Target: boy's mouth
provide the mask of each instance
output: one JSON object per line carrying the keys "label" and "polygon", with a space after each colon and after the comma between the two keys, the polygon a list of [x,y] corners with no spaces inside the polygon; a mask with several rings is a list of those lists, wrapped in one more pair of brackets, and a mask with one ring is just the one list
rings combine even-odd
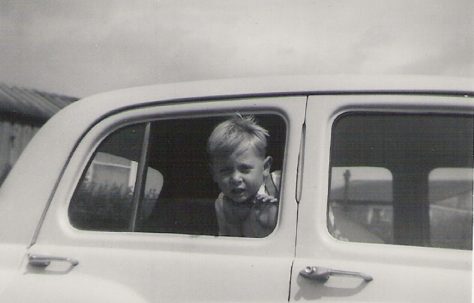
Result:
{"label": "boy's mouth", "polygon": [[231,190],[231,193],[234,195],[240,195],[244,193],[245,193],[245,189],[241,188],[235,188]]}
{"label": "boy's mouth", "polygon": [[234,188],[230,190],[231,195],[235,197],[235,198],[239,198],[239,199],[243,198],[243,195],[244,197],[246,192],[245,188],[243,188],[237,187],[239,188]]}

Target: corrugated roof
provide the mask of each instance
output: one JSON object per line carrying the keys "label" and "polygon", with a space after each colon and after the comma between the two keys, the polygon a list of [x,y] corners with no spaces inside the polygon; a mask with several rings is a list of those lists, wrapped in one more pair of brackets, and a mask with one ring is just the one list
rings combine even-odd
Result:
{"label": "corrugated roof", "polygon": [[45,121],[61,109],[66,106],[77,100],[78,98],[43,92],[32,89],[21,88],[0,83],[0,114],[11,114],[37,120],[41,120]]}

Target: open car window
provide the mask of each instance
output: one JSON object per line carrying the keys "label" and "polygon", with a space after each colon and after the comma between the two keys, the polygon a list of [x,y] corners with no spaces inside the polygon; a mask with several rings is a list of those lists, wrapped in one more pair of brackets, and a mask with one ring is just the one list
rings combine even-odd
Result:
{"label": "open car window", "polygon": [[[69,208],[69,218],[72,225],[76,228],[85,230],[188,234],[199,235],[219,235],[215,203],[221,192],[212,177],[207,150],[207,139],[216,125],[230,117],[232,113],[224,115],[204,117],[174,118],[151,121],[120,128],[102,140],[89,162],[73,195]],[[267,153],[273,158],[271,171],[281,171],[284,155],[286,136],[286,126],[282,117],[276,114],[253,114],[259,124],[269,131]]]}

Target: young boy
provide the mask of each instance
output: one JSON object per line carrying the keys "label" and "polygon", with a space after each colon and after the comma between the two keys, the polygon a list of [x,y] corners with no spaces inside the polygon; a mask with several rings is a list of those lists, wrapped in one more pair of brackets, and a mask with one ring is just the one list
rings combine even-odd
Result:
{"label": "young boy", "polygon": [[266,154],[268,131],[263,128],[256,123],[253,116],[243,116],[237,113],[234,117],[221,123],[214,129],[209,138],[207,147],[210,158],[210,165],[214,181],[218,184],[221,192],[215,202],[215,206],[220,235],[250,237],[265,237],[273,231],[277,222],[278,210],[278,197],[280,176],[279,172],[270,173],[272,158]]}

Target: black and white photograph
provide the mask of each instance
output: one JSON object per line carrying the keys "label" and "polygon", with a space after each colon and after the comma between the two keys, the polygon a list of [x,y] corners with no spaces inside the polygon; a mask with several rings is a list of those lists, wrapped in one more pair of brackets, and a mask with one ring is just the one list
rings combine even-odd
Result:
{"label": "black and white photograph", "polygon": [[22,303],[89,302],[142,303],[167,302],[473,302],[474,84],[474,1],[408,0],[172,0],[41,0],[0,0],[0,302]]}

